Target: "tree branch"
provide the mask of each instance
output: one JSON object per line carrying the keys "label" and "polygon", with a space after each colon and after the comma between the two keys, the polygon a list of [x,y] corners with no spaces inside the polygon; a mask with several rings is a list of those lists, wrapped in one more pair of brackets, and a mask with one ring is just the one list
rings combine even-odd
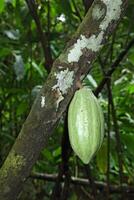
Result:
{"label": "tree branch", "polygon": [[97,200],[97,191],[95,183],[91,173],[91,169],[90,169],[89,165],[85,165],[85,169],[89,183],[89,185],[92,189],[92,192],[93,198],[91,199],[96,200]]}
{"label": "tree branch", "polygon": [[118,67],[119,67],[120,62],[122,61],[130,49],[134,44],[134,37],[128,44],[124,50],[122,51],[114,62],[113,64],[112,62],[112,64],[109,71],[106,73],[105,72],[105,76],[102,80],[98,86],[95,91],[95,95],[98,96],[99,92],[100,93],[104,86],[107,82],[113,73],[116,69]]}
{"label": "tree branch", "polygon": [[[29,178],[37,179],[39,180],[43,180],[55,182],[57,178],[57,174],[45,174],[39,173],[36,173],[32,174]],[[89,186],[89,181],[88,179],[75,177],[72,176],[71,179],[71,184],[83,186]],[[95,183],[96,188],[102,191],[102,190],[106,191],[107,187],[107,183],[99,181],[95,181],[94,183]],[[110,191],[111,192],[116,193],[120,193],[121,191],[121,187],[117,185],[109,185]],[[123,185],[123,187],[122,185],[124,191],[126,191],[126,193],[134,193],[134,187],[132,186]],[[65,178],[65,176],[63,176],[61,181],[63,182]]]}
{"label": "tree branch", "polygon": [[88,10],[91,6],[94,0],[83,0],[83,3],[85,8],[85,12],[86,14]]}
{"label": "tree branch", "polygon": [[[118,126],[116,114],[115,107],[114,105],[112,92],[111,85],[111,77],[109,77],[109,81],[107,81],[106,86],[107,84],[108,96],[108,110],[109,112],[107,113],[110,114],[110,110],[111,112],[114,125],[112,126],[114,126],[116,142],[117,155],[118,157],[119,171],[120,187],[121,187],[122,199],[124,199],[124,195],[122,187],[123,181],[123,166],[122,157],[121,144],[119,131]],[[109,115],[108,128],[108,145],[109,145],[110,145],[110,115]],[[103,63],[101,59],[100,60],[100,64],[102,71],[104,75],[105,77],[106,75],[104,68],[106,61],[106,59],[104,63]],[[109,174],[107,170],[108,189],[107,187],[108,194],[109,192]],[[110,162],[109,158],[110,154],[108,156],[108,167],[110,171],[110,165],[109,161]],[[110,58],[112,53],[112,51],[110,54]],[[110,151],[110,150],[109,146],[108,147],[109,151]],[[112,62],[112,59],[111,60]]]}
{"label": "tree branch", "polygon": [[[37,11],[37,6],[34,0],[25,0],[27,3],[30,13],[34,20],[35,21],[39,36],[41,44],[43,49],[45,61],[45,67],[48,72],[50,72],[52,65],[53,62],[51,52],[49,41],[49,38],[48,38],[46,33],[44,32],[43,32],[40,21]],[[49,11],[47,12],[49,13]],[[47,15],[49,16],[49,14]],[[48,3],[49,5],[49,2]]]}
{"label": "tree branch", "polygon": [[[36,161],[39,155],[41,150],[46,146],[47,142],[58,122],[60,118],[65,111],[76,89],[76,84],[77,80],[84,78],[90,69],[90,65],[95,59],[97,54],[102,46],[105,42],[107,37],[115,28],[117,24],[123,15],[124,11],[125,11],[128,0],[120,0],[120,5],[109,1],[95,0],[79,27],[72,40],[68,43],[66,48],[57,60],[54,62],[53,67],[45,84],[39,93],[25,122],[11,150],[0,171],[0,199],[5,200],[15,200],[22,188],[24,182],[30,173],[32,167]],[[96,15],[96,5],[100,7],[100,10],[104,10],[104,13],[100,12],[100,16]],[[110,13],[111,18],[109,18],[109,11]]]}
{"label": "tree branch", "polygon": [[116,143],[116,147],[118,159],[119,169],[119,173],[120,185],[122,193],[122,200],[124,199],[124,192],[122,187],[123,183],[123,166],[122,151],[122,146],[120,136],[118,124],[117,119],[116,112],[114,104],[113,97],[112,93],[111,88],[108,88],[110,96],[110,98],[111,112],[112,116],[114,129],[115,133]]}
{"label": "tree branch", "polygon": [[[67,185],[69,184],[64,184],[64,186],[62,190],[61,183],[61,182],[63,175],[65,176],[65,180],[64,181],[68,183],[66,180],[69,180],[70,176],[69,178],[69,158],[71,153],[71,149],[69,141],[68,131],[67,114],[66,114],[64,122],[64,132],[62,137],[61,152],[62,150],[61,154],[62,160],[59,166],[59,172],[57,178],[56,183],[53,189],[52,195],[51,196],[51,200],[58,200],[62,199],[63,200],[64,196],[67,198],[68,194],[68,193],[64,195],[64,192],[61,191],[64,190],[64,189],[66,185],[69,186]],[[68,189],[69,188],[65,189],[67,191]]]}

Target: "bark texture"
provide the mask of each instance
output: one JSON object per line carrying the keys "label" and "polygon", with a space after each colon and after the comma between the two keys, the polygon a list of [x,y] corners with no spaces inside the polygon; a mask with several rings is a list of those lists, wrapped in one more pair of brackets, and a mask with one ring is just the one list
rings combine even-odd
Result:
{"label": "bark texture", "polygon": [[15,200],[20,192],[24,183],[24,182],[30,173],[32,167],[36,161],[38,157],[41,150],[46,146],[47,142],[58,122],[63,113],[66,109],[68,104],[72,97],[76,89],[76,84],[77,80],[81,79],[82,80],[89,71],[91,64],[95,58],[100,49],[105,42],[108,35],[112,33],[123,14],[127,4],[127,0],[95,0],[71,41],[67,45],[67,46],[59,58],[57,58],[53,65],[51,72],[45,84],[38,95],[25,122],[22,127],[21,131],[18,136],[11,150],[0,171],[0,200]]}

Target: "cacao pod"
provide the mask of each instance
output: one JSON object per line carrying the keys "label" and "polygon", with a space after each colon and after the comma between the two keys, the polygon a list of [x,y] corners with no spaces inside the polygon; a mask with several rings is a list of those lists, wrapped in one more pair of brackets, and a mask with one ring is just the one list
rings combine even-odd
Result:
{"label": "cacao pod", "polygon": [[68,117],[68,122],[69,138],[72,148],[76,154],[83,162],[83,163],[88,164],[100,147],[102,143],[104,135],[104,119],[103,114],[101,108],[97,99],[89,88],[85,87],[82,88],[77,91],[76,91],[74,96],[69,106]]}

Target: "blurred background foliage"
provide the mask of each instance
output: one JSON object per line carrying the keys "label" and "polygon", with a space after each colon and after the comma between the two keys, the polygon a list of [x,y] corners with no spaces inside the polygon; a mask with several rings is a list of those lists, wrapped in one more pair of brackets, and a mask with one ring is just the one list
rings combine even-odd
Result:
{"label": "blurred background foliage", "polygon": [[[46,63],[43,52],[36,24],[28,8],[27,3],[23,0],[1,0],[0,3],[0,164],[2,164],[13,144],[30,110],[32,104],[38,92],[47,78],[48,73],[45,67]],[[111,88],[119,132],[120,143],[118,143],[116,136],[112,114],[108,112],[108,91],[106,86],[99,96],[100,101],[102,105],[105,117],[105,139],[101,148],[90,164],[90,168],[91,176],[94,181],[100,181],[107,184],[108,176],[110,184],[120,185],[120,181],[126,186],[130,186],[134,184],[134,48],[133,46],[114,73],[111,78]],[[85,15],[87,8],[84,0],[36,0],[37,12],[43,31],[48,36],[52,59],[54,60],[62,51],[67,43],[74,33]],[[130,0],[128,8],[125,16],[118,26],[116,30],[100,53],[93,65],[92,69],[84,81],[84,83],[94,90],[98,85],[113,62],[117,58],[119,54],[134,37],[134,1]],[[33,172],[54,174],[58,173],[60,165],[62,161],[61,152],[61,139],[64,132],[64,121],[62,118],[53,135],[50,139],[46,149],[42,151],[40,157],[33,168]],[[27,199],[49,199],[54,187],[55,182],[50,182],[46,180],[39,180],[35,178],[31,178],[27,184],[21,197],[22,200]],[[70,185],[68,200],[83,199],[92,199],[92,188],[88,186],[83,187],[81,186]],[[85,168],[79,159],[72,153],[69,159],[69,169],[71,176],[87,178]],[[119,199],[121,195],[120,193],[109,193],[110,199]],[[122,161],[122,169],[119,166],[118,151],[117,146],[121,146],[120,156]],[[133,194],[127,194],[125,199],[129,199],[133,198]],[[99,199],[104,199],[101,193],[98,192]],[[122,170],[123,178],[120,180],[120,170]]]}

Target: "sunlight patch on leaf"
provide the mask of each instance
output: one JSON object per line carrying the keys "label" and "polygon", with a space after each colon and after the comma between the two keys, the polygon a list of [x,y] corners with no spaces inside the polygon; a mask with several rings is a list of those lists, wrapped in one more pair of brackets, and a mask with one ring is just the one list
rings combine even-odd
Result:
{"label": "sunlight patch on leaf", "polygon": [[14,40],[18,40],[20,36],[19,31],[20,30],[5,30],[4,32],[6,36],[10,39]]}
{"label": "sunlight patch on leaf", "polygon": [[1,14],[4,10],[5,2],[5,0],[0,0],[0,12]]}
{"label": "sunlight patch on leaf", "polygon": [[15,73],[17,77],[17,79],[18,81],[23,79],[24,75],[24,64],[23,59],[21,55],[15,55],[15,62],[13,66],[14,68]]}

